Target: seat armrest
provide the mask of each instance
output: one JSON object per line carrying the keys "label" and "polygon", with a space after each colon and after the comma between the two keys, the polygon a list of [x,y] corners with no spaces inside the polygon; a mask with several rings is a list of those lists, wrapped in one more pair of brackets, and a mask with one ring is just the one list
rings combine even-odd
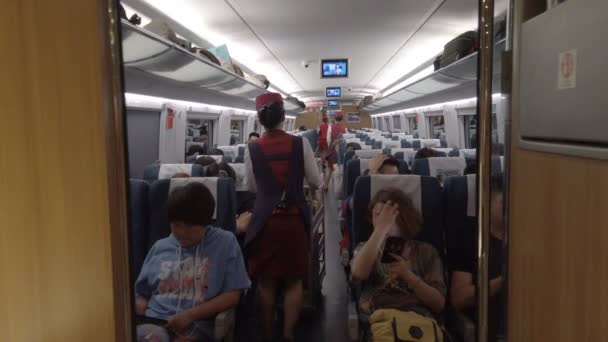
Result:
{"label": "seat armrest", "polygon": [[231,338],[235,321],[235,309],[230,309],[221,313],[216,316],[214,324],[215,328],[214,329],[215,341],[227,341],[231,340]]}

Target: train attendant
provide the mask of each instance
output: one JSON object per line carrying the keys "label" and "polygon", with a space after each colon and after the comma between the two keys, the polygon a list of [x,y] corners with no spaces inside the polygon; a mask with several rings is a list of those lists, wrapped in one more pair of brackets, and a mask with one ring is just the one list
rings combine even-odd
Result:
{"label": "train attendant", "polygon": [[259,301],[263,320],[264,338],[272,341],[274,328],[275,292],[278,280],[285,283],[283,340],[290,341],[294,339],[294,332],[302,306],[303,294],[303,282],[308,272],[309,232],[311,224],[310,211],[304,194],[303,181],[305,177],[308,185],[315,189],[323,185],[309,141],[288,134],[281,129],[285,116],[283,100],[279,93],[267,93],[256,98],[256,107],[260,123],[265,127],[266,131],[258,141],[249,143],[245,156],[246,182],[250,191],[257,193],[252,216],[245,238],[245,251],[251,277],[257,280]]}

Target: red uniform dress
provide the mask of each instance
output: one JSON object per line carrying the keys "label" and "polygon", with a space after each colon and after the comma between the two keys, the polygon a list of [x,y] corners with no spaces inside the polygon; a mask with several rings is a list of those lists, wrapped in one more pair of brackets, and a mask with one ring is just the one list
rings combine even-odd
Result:
{"label": "red uniform dress", "polygon": [[328,124],[324,123],[319,126],[318,143],[318,151],[326,154],[329,148],[327,138],[328,126],[329,128]]}
{"label": "red uniform dress", "polygon": [[[250,274],[254,278],[261,276],[278,279],[300,279],[305,278],[308,272],[308,260],[309,242],[308,231],[298,207],[291,207],[284,211],[275,209],[272,215],[251,245],[248,251],[248,265]],[[293,151],[293,137],[281,130],[267,131],[258,142],[261,146],[262,153],[267,156],[296,153],[302,153],[302,151]],[[288,182],[289,160],[272,160],[268,162],[274,178],[281,188],[286,189]],[[258,183],[258,196],[265,191]]]}

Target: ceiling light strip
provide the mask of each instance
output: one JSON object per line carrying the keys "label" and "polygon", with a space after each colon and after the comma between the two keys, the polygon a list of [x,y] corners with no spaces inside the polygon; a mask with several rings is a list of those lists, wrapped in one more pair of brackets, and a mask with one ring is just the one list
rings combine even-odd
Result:
{"label": "ceiling light strip", "polygon": [[161,109],[163,104],[170,103],[178,105],[182,105],[188,107],[190,111],[197,111],[214,113],[219,114],[225,111],[234,111],[234,114],[256,115],[255,111],[237,108],[213,105],[204,103],[192,102],[158,97],[132,93],[125,93],[125,96],[127,107],[134,107],[156,109]]}
{"label": "ceiling light strip", "polygon": [[302,90],[304,89],[294,76],[291,74],[287,68],[283,63],[270,48],[261,38],[257,33],[236,9],[232,3],[228,0],[223,1],[229,6],[242,22],[268,51],[275,59],[292,79]]}
{"label": "ceiling light strip", "polygon": [[439,10],[446,2],[448,0],[438,0],[435,5],[424,18],[419,24],[415,30],[395,52],[386,62],[376,73],[372,78],[365,86],[369,86],[378,76],[384,68],[386,68],[389,64],[397,55],[411,40],[428,22]]}
{"label": "ceiling light strip", "polygon": [[[416,107],[388,112],[375,114],[371,115],[371,117],[380,117],[393,115],[398,114],[409,114],[414,112],[423,111],[437,110],[444,106],[453,105],[458,106],[469,102],[472,106],[476,104],[477,98],[474,98],[464,99],[434,104]],[[492,94],[493,99],[498,99],[503,98],[504,95],[500,93]]]}

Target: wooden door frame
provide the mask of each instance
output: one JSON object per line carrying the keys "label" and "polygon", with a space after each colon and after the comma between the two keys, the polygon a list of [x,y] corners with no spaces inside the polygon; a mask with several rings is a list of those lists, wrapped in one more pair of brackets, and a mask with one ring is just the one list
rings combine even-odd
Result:
{"label": "wooden door frame", "polygon": [[114,0],[99,0],[98,7],[100,28],[99,32],[102,53],[103,89],[104,126],[109,194],[108,192],[110,219],[110,233],[114,302],[115,336],[116,341],[133,341],[133,327],[132,323],[133,303],[129,265],[128,196],[127,180],[128,176],[127,164],[126,127],[122,63],[122,54],[120,28],[120,17],[118,13],[118,2]]}

